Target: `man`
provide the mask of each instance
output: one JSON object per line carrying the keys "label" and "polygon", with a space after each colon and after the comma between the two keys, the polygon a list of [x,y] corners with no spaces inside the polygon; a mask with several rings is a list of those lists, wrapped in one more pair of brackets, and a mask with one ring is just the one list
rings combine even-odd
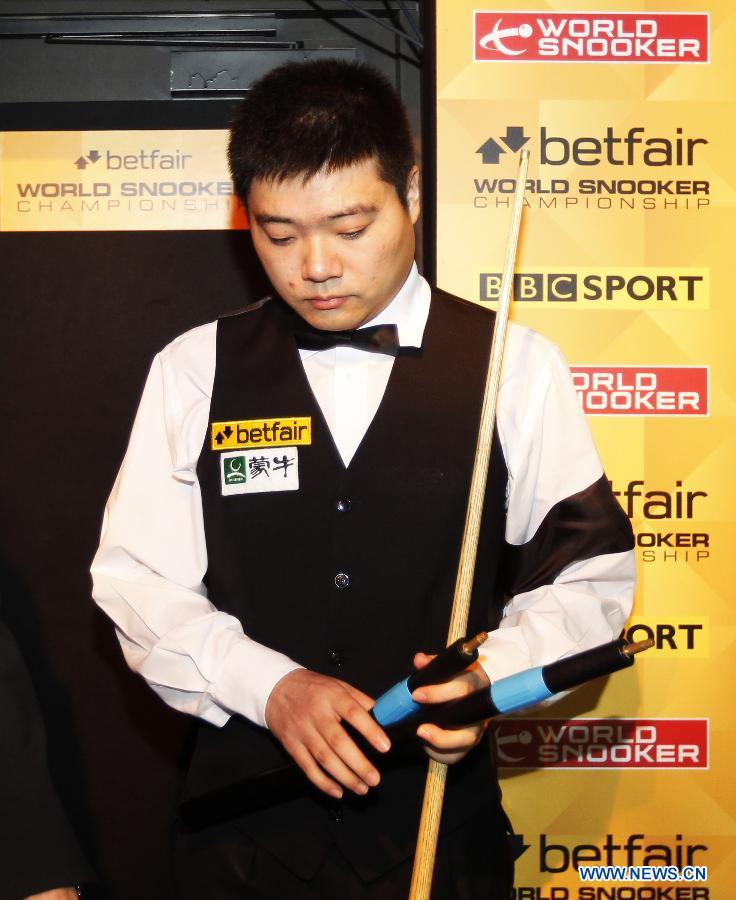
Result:
{"label": "man", "polygon": [[[188,798],[207,797],[294,758],[314,787],[311,794],[181,836],[180,892],[185,897],[392,898],[407,894],[425,768],[420,754],[387,754],[388,738],[367,713],[375,697],[442,645],[446,636],[494,316],[430,288],[412,264],[420,194],[409,129],[399,98],[383,77],[361,65],[327,61],[280,67],[255,84],[234,119],[229,152],[234,185],[248,212],[254,246],[277,295],[183,335],[155,358],[123,465],[112,494],[93,571],[96,599],[115,621],[126,659],[170,705],[203,718],[187,783]],[[609,640],[619,633],[630,608],[633,574],[631,526],[611,495],[561,357],[545,340],[525,329],[513,328],[509,336],[468,633],[497,628],[482,649],[481,662],[447,684],[424,688],[417,700],[430,703],[459,695],[497,678]],[[451,763],[433,898],[509,897],[512,879],[506,831],[482,724],[455,731],[424,725],[418,734],[428,754]],[[376,753],[370,759],[352,738],[357,731]]]}

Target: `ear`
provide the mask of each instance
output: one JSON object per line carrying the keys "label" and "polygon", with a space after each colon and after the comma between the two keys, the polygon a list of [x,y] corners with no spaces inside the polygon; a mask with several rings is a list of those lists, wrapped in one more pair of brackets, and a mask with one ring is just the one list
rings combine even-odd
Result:
{"label": "ear", "polygon": [[419,216],[421,207],[420,199],[419,168],[415,164],[408,175],[406,197],[407,195],[407,208],[412,224],[416,224]]}

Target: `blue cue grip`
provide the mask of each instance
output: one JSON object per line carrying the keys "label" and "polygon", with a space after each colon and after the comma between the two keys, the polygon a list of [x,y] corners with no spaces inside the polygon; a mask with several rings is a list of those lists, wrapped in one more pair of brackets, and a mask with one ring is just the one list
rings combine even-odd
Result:
{"label": "blue cue grip", "polygon": [[539,666],[498,680],[490,687],[490,700],[499,713],[510,713],[539,702],[553,696],[553,692],[548,688],[543,676],[543,667]]}
{"label": "blue cue grip", "polygon": [[407,677],[404,681],[396,684],[378,698],[371,712],[380,726],[385,727],[395,724],[416,713],[421,709],[421,705],[412,699]]}

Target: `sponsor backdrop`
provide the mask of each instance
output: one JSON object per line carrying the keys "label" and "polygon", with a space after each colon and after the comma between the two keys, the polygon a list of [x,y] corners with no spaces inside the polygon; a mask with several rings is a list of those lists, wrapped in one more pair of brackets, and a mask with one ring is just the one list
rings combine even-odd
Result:
{"label": "sponsor backdrop", "polygon": [[[531,163],[512,318],[545,334],[564,349],[613,487],[636,532],[639,586],[628,636],[657,642],[632,669],[576,693],[558,705],[496,722],[497,749],[507,807],[517,831],[517,898],[616,898],[620,900],[730,898],[734,891],[734,778],[730,760],[733,735],[734,623],[729,570],[735,483],[728,476],[735,450],[731,231],[734,191],[729,165],[733,143],[736,15],[726,1],[498,3],[488,10],[469,0],[437,4],[438,280],[441,288],[490,306],[497,298],[519,150],[530,150]],[[707,880],[694,882],[582,882],[575,866],[582,864],[708,866]]]}
{"label": "sponsor backdrop", "polygon": [[[438,280],[441,287],[482,304],[493,305],[498,289],[519,150],[529,148],[531,164],[512,318],[544,333],[564,349],[617,496],[636,529],[640,584],[628,633],[632,639],[653,638],[656,645],[631,669],[577,692],[558,705],[497,723],[496,736],[506,801],[517,832],[517,898],[649,900],[731,898],[736,877],[733,848],[734,778],[731,770],[733,654],[736,614],[730,601],[729,565],[735,488],[726,473],[736,452],[731,252],[734,191],[729,166],[733,141],[736,17],[725,0],[660,3],[537,3],[498,3],[488,11],[467,0],[437,3]],[[122,232],[242,229],[245,225],[227,177],[224,131],[220,130],[6,132],[0,136],[0,232]],[[576,865],[596,863],[708,866],[708,881],[675,885],[581,883]],[[237,469],[249,451],[228,437],[232,489],[238,491]]]}

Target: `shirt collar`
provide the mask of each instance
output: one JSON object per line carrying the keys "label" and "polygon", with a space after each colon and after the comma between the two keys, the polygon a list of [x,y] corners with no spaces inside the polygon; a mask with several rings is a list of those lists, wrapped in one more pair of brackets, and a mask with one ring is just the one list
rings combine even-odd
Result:
{"label": "shirt collar", "polygon": [[414,262],[405,281],[397,294],[385,309],[361,327],[389,324],[397,324],[399,342],[402,347],[421,347],[423,335],[429,312],[431,293],[428,283],[419,273],[415,262]]}

